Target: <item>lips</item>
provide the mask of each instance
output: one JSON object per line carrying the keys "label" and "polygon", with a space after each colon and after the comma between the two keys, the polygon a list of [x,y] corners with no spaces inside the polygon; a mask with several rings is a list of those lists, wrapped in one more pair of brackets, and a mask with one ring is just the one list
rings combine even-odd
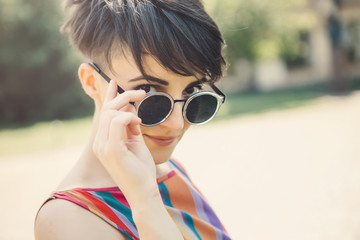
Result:
{"label": "lips", "polygon": [[154,136],[144,135],[146,137],[151,140],[151,141],[157,145],[162,146],[167,146],[171,144],[175,141],[177,137],[158,136]]}

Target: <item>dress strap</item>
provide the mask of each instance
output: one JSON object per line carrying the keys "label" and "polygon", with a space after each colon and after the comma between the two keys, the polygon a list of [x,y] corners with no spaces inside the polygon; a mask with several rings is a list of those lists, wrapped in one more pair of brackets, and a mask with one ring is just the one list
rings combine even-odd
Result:
{"label": "dress strap", "polygon": [[173,167],[174,167],[184,176],[192,183],[192,181],[189,176],[186,170],[181,164],[181,163],[174,159],[169,159],[169,161]]}

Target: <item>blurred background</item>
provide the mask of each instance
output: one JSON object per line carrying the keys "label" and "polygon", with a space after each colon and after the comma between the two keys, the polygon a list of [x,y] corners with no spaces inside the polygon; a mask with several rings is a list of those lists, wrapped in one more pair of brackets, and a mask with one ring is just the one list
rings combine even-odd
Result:
{"label": "blurred background", "polygon": [[[225,53],[229,63],[229,69],[223,85],[224,90],[235,95],[239,93],[261,93],[285,89],[293,89],[317,85],[319,89],[337,94],[342,94],[359,88],[360,65],[359,0],[312,0],[238,1],[205,0],[205,5],[222,29],[227,45]],[[82,59],[69,45],[66,36],[60,34],[59,30],[62,20],[61,1],[28,0],[1,0],[0,21],[0,80],[0,123],[2,128],[29,125],[40,121],[71,119],[91,115],[92,104],[83,93],[77,80],[77,68]]]}
{"label": "blurred background", "polygon": [[[191,129],[174,154],[185,166],[213,205],[234,239],[360,239],[360,162],[360,127],[360,0],[235,0],[204,0],[204,4],[221,28],[227,44],[225,53],[229,66],[226,76],[218,85],[229,96],[214,122],[203,127]],[[33,239],[32,230],[36,211],[46,197],[76,161],[89,133],[93,104],[83,91],[77,78],[77,69],[83,58],[68,44],[67,37],[58,33],[63,17],[61,1],[33,0],[0,0],[0,186],[2,190],[0,201],[0,239]],[[192,149],[200,140],[207,149],[217,149],[217,153]]]}

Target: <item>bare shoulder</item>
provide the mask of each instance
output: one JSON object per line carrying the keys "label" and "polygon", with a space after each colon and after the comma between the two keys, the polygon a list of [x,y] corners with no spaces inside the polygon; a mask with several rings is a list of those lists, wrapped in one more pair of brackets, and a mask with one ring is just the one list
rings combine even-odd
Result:
{"label": "bare shoulder", "polygon": [[130,239],[124,235],[94,214],[73,203],[59,199],[53,200],[46,203],[40,210],[35,221],[35,240],[59,240],[82,239],[92,240],[93,239],[126,240]]}

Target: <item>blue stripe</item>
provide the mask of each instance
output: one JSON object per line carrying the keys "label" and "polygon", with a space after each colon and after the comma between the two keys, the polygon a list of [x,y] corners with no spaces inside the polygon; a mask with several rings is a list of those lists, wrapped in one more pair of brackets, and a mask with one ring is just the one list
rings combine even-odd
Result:
{"label": "blue stripe", "polygon": [[190,215],[184,212],[181,212],[182,214],[183,219],[187,226],[191,227],[190,228],[198,238],[200,240],[202,239],[196,229],[195,229],[193,221]]}
{"label": "blue stripe", "polygon": [[99,196],[105,201],[107,205],[114,209],[115,209],[127,218],[131,223],[131,224],[135,226],[135,224],[133,220],[132,215],[131,209],[130,209],[122,204],[109,192],[99,192],[101,191],[94,193]]}
{"label": "blue stripe", "polygon": [[192,183],[191,179],[190,178],[177,164],[171,160],[168,161],[178,170]]}
{"label": "blue stripe", "polygon": [[170,207],[174,207],[173,206],[170,200],[170,196],[168,190],[166,186],[163,182],[161,182],[157,185],[159,185],[160,194],[161,194],[163,202],[164,202],[164,204]]}
{"label": "blue stripe", "polygon": [[[117,226],[114,222],[107,218],[107,216],[103,213],[104,214],[104,218],[108,219],[109,223],[116,225],[116,228],[132,240],[135,239],[131,234],[136,235],[134,236],[139,237],[139,235],[135,224],[132,218],[131,211],[131,210],[122,204],[115,198],[113,196],[110,192],[105,192],[101,191],[97,192],[93,191],[89,191],[90,194],[94,197],[107,204],[107,205],[113,212],[122,222],[131,232],[130,233],[126,231],[118,225]],[[124,211],[119,213],[118,209]],[[125,212],[129,212],[130,210],[130,216],[129,214]]]}

